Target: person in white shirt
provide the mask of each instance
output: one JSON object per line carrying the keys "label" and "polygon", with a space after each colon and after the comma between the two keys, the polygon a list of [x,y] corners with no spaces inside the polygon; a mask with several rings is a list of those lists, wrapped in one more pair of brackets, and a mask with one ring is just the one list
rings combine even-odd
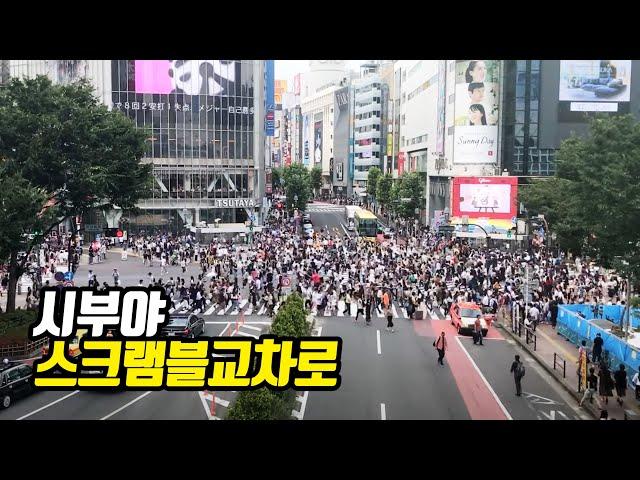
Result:
{"label": "person in white shirt", "polygon": [[534,305],[532,305],[529,310],[528,315],[529,313],[529,320],[532,326],[534,332],[536,329],[537,324],[539,320],[540,312],[538,308]]}
{"label": "person in white shirt", "polygon": [[640,371],[635,373],[632,379],[632,383],[635,387],[635,392],[636,400],[640,400]]}

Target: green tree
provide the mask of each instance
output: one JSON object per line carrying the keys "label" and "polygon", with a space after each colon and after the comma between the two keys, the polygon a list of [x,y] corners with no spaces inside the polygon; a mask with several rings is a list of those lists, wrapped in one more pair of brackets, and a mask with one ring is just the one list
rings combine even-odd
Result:
{"label": "green tree", "polygon": [[4,227],[0,235],[9,246],[0,251],[0,260],[9,262],[9,281],[7,311],[14,311],[16,284],[25,267],[27,256],[18,261],[17,254],[22,250],[28,252],[61,223],[69,219],[73,225],[75,217],[95,208],[110,208],[117,206],[125,210],[135,209],[137,201],[147,193],[152,183],[151,165],[139,162],[146,152],[145,133],[119,112],[110,110],[97,99],[90,84],[82,81],[69,85],[54,85],[46,76],[39,76],[34,79],[14,79],[0,91],[0,178],[24,179],[27,183],[21,182],[18,190],[28,197],[25,201],[28,205],[39,188],[40,198],[46,198],[47,214],[40,217],[30,217],[32,224],[21,223],[23,233],[43,232],[25,243],[15,237],[17,229]]}
{"label": "green tree", "polygon": [[227,414],[227,420],[285,420],[291,418],[291,406],[292,402],[288,401],[288,395],[285,395],[281,392],[275,392],[264,387],[259,389],[248,391],[241,391],[230,408]]}
{"label": "green tree", "polygon": [[303,300],[296,292],[288,296],[278,311],[271,325],[271,333],[280,336],[284,336],[300,337],[310,335],[310,326],[307,320],[307,313],[304,307]]}
{"label": "green tree", "polygon": [[375,166],[369,169],[367,179],[367,192],[370,196],[375,198],[376,194],[378,180],[382,175],[381,169]]}
{"label": "green tree", "polygon": [[557,242],[564,248],[574,252],[579,252],[587,233],[586,226],[580,224],[573,212],[577,206],[575,196],[568,197],[567,193],[571,187],[571,181],[556,177],[544,179],[536,179],[531,184],[519,186],[518,200],[525,205],[529,216],[544,215],[549,227],[557,236]]}
{"label": "green tree", "polygon": [[424,204],[423,192],[425,183],[422,175],[417,172],[412,172],[403,174],[398,185],[397,194],[399,198],[396,209],[397,213],[404,218],[415,218],[415,208],[422,209]]}
{"label": "green tree", "polygon": [[589,256],[604,267],[616,269],[624,275],[631,275],[636,284],[640,276],[640,152],[640,124],[630,115],[612,116],[600,115],[591,120],[588,134],[582,137],[574,135],[562,143],[557,155],[557,180],[547,185],[534,187],[536,195],[525,194],[525,200],[533,204],[528,196],[538,197],[543,194],[548,196],[548,209],[550,229],[562,234],[562,245],[566,248],[575,248],[574,252]]}
{"label": "green tree", "polygon": [[[311,195],[310,177],[309,170],[301,164],[295,163],[283,168],[282,174],[285,182],[284,184],[285,188],[287,209],[292,212],[295,207],[300,210],[304,210],[308,202]],[[297,201],[294,200],[297,195]]]}
{"label": "green tree", "polygon": [[282,168],[273,168],[272,171],[272,183],[273,189],[280,188],[282,188],[281,179],[283,179],[282,172]]}
{"label": "green tree", "polygon": [[322,170],[319,166],[314,166],[310,171],[310,185],[312,189],[314,194],[317,195],[318,191],[322,188]]}
{"label": "green tree", "polygon": [[392,203],[392,194],[393,180],[392,175],[388,173],[384,175],[379,177],[376,188],[376,198],[380,205],[388,212]]}

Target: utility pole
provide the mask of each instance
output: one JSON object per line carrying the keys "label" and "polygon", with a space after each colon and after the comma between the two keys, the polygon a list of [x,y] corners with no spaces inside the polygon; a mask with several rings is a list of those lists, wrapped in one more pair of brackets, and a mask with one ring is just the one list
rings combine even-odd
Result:
{"label": "utility pole", "polygon": [[631,303],[631,281],[630,276],[627,279],[627,288],[626,311],[626,318],[624,330],[625,332],[625,342],[628,342],[629,331],[630,327],[630,311],[632,306]]}

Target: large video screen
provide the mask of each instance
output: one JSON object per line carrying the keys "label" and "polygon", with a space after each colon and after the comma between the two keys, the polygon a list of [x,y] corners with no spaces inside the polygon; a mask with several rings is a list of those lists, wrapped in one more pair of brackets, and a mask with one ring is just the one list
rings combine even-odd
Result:
{"label": "large video screen", "polygon": [[456,177],[453,182],[452,211],[453,217],[466,216],[473,218],[510,219],[516,215],[517,209],[517,177]]}
{"label": "large video screen", "polygon": [[253,86],[253,61],[235,60],[121,60],[112,62],[112,108],[122,112],[134,120],[138,126],[150,132],[150,156],[155,157],[244,159],[252,158],[254,109]]}
{"label": "large video screen", "polygon": [[586,112],[628,113],[629,109],[632,61],[628,60],[565,60],[560,62],[559,109],[559,121],[571,122],[587,120]]}
{"label": "large video screen", "polygon": [[497,146],[500,90],[500,60],[457,60],[456,64],[455,89],[455,121],[453,162],[457,164],[497,163]]}

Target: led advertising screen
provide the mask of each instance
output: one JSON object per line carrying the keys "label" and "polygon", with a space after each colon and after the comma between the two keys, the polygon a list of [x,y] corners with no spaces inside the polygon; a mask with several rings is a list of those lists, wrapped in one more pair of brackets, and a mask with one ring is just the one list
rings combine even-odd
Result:
{"label": "led advertising screen", "polygon": [[313,152],[314,163],[317,164],[322,163],[322,155],[323,127],[322,116],[321,114],[315,119],[314,128],[314,154]]}
{"label": "led advertising screen", "polygon": [[253,158],[253,78],[254,68],[253,61],[235,60],[119,60],[112,62],[112,109],[120,111],[134,120],[137,126],[151,131],[150,156],[165,158],[221,158],[238,159]]}
{"label": "led advertising screen", "polygon": [[629,109],[632,60],[565,60],[560,62],[559,109],[559,120],[566,122],[586,121],[588,112],[628,113]]}
{"label": "led advertising screen", "polygon": [[453,162],[459,164],[484,164],[497,162],[497,141],[498,133],[500,60],[457,60],[456,64],[455,77],[455,121]]}
{"label": "led advertising screen", "polygon": [[511,219],[517,215],[517,177],[508,177],[499,176],[495,177],[456,177],[453,182],[452,211],[453,216],[467,216],[471,218],[480,218]]}

